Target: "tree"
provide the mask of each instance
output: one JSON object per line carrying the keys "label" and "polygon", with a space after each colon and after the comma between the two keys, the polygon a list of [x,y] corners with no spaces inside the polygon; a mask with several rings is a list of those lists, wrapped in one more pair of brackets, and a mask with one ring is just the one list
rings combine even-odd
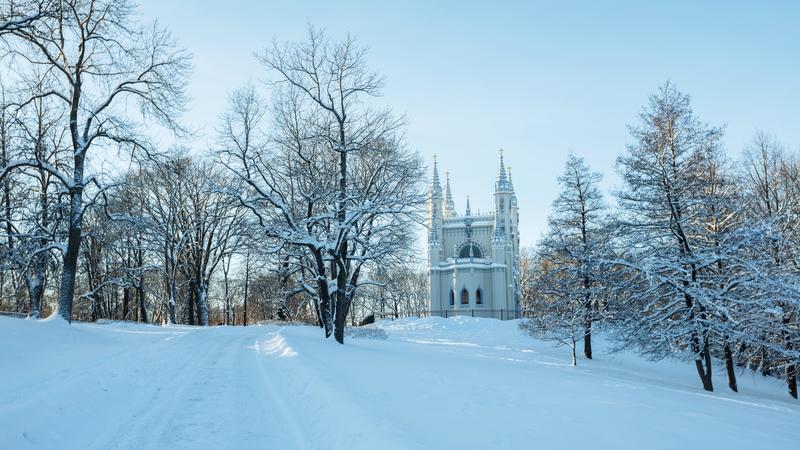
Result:
{"label": "tree", "polygon": [[59,3],[54,0],[5,0],[0,8],[0,35],[7,33],[28,29],[34,26],[38,20],[39,21],[55,14],[58,9]]}
{"label": "tree", "polygon": [[28,102],[40,98],[53,98],[67,120],[72,152],[70,170],[61,170],[41,160],[29,159],[9,161],[0,172],[0,177],[6,176],[9,171],[27,167],[46,170],[64,185],[69,197],[68,233],[63,255],[61,282],[58,300],[58,312],[66,320],[70,320],[78,265],[83,215],[87,206],[96,199],[87,190],[103,191],[99,178],[88,174],[87,162],[93,148],[107,151],[112,145],[135,152],[150,149],[141,132],[142,128],[126,111],[125,105],[131,102],[138,103],[143,120],[152,120],[175,132],[183,131],[175,119],[185,104],[184,87],[189,68],[189,56],[176,46],[169,34],[155,25],[149,28],[140,27],[134,20],[134,7],[126,0],[68,0],[58,3],[58,7],[26,27],[10,28],[2,37],[12,43],[10,52],[31,67],[29,75],[40,74],[43,92],[34,94]]}
{"label": "tree", "polygon": [[577,358],[576,343],[585,337],[585,307],[580,292],[571,293],[567,290],[573,286],[576,280],[569,280],[567,272],[553,270],[552,261],[558,262],[559,254],[549,255],[536,269],[530,269],[534,272],[533,287],[538,294],[533,309],[527,311],[527,318],[520,322],[520,327],[524,332],[542,339],[552,341],[570,348],[572,365],[577,365]]}
{"label": "tree", "polygon": [[[47,279],[47,269],[51,261],[58,242],[60,203],[56,194],[58,189],[64,188],[50,172],[41,168],[27,168],[19,174],[32,183],[31,196],[27,208],[20,208],[19,226],[22,227],[17,235],[19,243],[20,261],[24,269],[23,275],[29,296],[30,304],[30,316],[39,319],[42,298]],[[17,123],[21,132],[21,145],[30,149],[30,154],[26,156],[36,161],[47,162],[50,166],[63,170],[64,166],[61,161],[66,160],[63,149],[67,131],[62,125],[62,116],[54,115],[60,113],[52,104],[52,100],[45,98],[38,98],[29,103],[28,107],[19,111]]]}
{"label": "tree", "polygon": [[189,218],[190,222],[186,228],[191,231],[185,248],[187,252],[185,263],[182,267],[193,289],[197,308],[199,326],[209,326],[208,293],[212,277],[220,263],[239,250],[243,242],[246,226],[244,215],[245,209],[224,192],[238,192],[241,188],[237,183],[231,183],[221,171],[204,164],[195,164],[189,174],[188,196],[182,200],[188,205],[190,213]]}
{"label": "tree", "polygon": [[[552,211],[549,221],[550,233],[541,243],[542,258],[550,263],[550,272],[560,274],[552,279],[562,286],[555,284],[547,288],[555,298],[554,302],[562,301],[566,303],[578,301],[583,309],[583,331],[584,353],[587,358],[592,359],[591,337],[593,324],[597,318],[599,310],[596,302],[602,283],[601,275],[598,268],[600,259],[603,255],[604,227],[602,216],[605,207],[598,185],[601,179],[601,174],[591,171],[582,158],[570,155],[565,165],[564,173],[558,179],[562,189],[552,207]],[[553,311],[568,311],[572,317],[571,309],[562,307]]]}
{"label": "tree", "polygon": [[800,164],[788,157],[778,140],[760,131],[744,151],[743,173],[750,207],[749,224],[764,227],[764,235],[750,255],[758,264],[760,271],[760,286],[755,291],[764,306],[760,311],[748,311],[763,320],[755,321],[760,326],[753,332],[755,340],[751,344],[751,359],[758,361],[764,373],[768,373],[774,369],[781,371],[786,379],[790,395],[797,399],[798,346],[800,342],[800,328],[798,322],[800,300],[794,287],[799,279],[796,250],[800,236],[800,229],[797,224],[800,217]]}
{"label": "tree", "polygon": [[719,146],[722,129],[708,126],[698,121],[692,112],[688,95],[682,93],[668,82],[650,99],[650,105],[640,114],[640,124],[630,128],[634,140],[626,154],[618,158],[617,165],[624,186],[616,193],[620,209],[615,228],[625,235],[625,265],[635,273],[634,282],[628,294],[634,309],[627,319],[625,339],[651,357],[657,358],[685,351],[694,362],[705,390],[713,391],[711,349],[714,325],[720,322],[715,314],[722,312],[704,277],[704,269],[715,262],[717,249],[704,243],[702,238],[705,227],[702,198],[698,198],[708,183],[701,173],[708,152]]}
{"label": "tree", "polygon": [[421,159],[405,148],[398,134],[403,121],[393,117],[389,110],[373,110],[365,99],[379,95],[382,80],[367,69],[364,51],[351,37],[339,43],[330,43],[321,32],[311,28],[307,42],[277,44],[258,57],[274,77],[274,121],[269,146],[258,150],[244,144],[250,142],[246,137],[257,115],[246,114],[261,104],[251,96],[235,98],[223,120],[235,124],[223,126],[221,160],[248,189],[234,195],[256,218],[261,237],[289,256],[289,262],[307,276],[299,285],[317,300],[317,309],[326,337],[332,335],[343,344],[346,319],[366,264],[389,264],[410,248],[412,223],[418,222],[423,207]]}

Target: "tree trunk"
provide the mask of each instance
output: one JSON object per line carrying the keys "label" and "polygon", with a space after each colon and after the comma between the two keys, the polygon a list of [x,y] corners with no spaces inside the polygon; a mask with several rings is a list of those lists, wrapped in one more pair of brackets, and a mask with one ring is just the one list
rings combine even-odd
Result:
{"label": "tree trunk", "polygon": [[[148,323],[148,317],[146,309],[146,302],[144,286],[141,283],[138,289],[138,303],[140,316],[142,323]],[[140,283],[144,282],[140,278]]]}
{"label": "tree trunk", "polygon": [[576,341],[572,340],[571,350],[572,362],[572,366],[577,366],[576,347]]}
{"label": "tree trunk", "polygon": [[331,312],[331,307],[332,297],[330,293],[327,279],[324,259],[321,250],[317,249],[312,250],[317,265],[318,311],[319,317],[321,322],[321,326],[324,330],[326,339],[333,333],[333,318]]}
{"label": "tree trunk", "polygon": [[336,310],[334,325],[334,336],[337,342],[344,345],[344,339],[347,315],[348,313],[348,303],[347,299],[338,299],[335,306]]}
{"label": "tree trunk", "polygon": [[[587,310],[586,315],[584,322],[584,353],[587,359],[592,359],[592,344],[591,339],[592,329],[591,312]],[[587,308],[591,308],[588,305]]]}
{"label": "tree trunk", "polygon": [[243,325],[246,326],[248,325],[248,297],[250,270],[250,255],[249,250],[247,253],[245,271],[244,297],[243,302]]}
{"label": "tree trunk", "polygon": [[176,313],[176,307],[177,287],[174,281],[170,281],[170,290],[168,304],[168,320],[170,324],[177,324]]}
{"label": "tree trunk", "polygon": [[695,355],[695,363],[697,371],[703,385],[704,390],[709,391],[713,391],[712,374],[711,358],[708,343],[708,338],[706,337],[702,340],[703,345],[701,349],[700,341],[696,334],[692,335],[691,343],[692,349]]}
{"label": "tree trunk", "polygon": [[41,301],[44,288],[43,284],[44,280],[39,271],[38,262],[36,262],[26,275],[25,280],[29,294],[30,304],[30,317],[34,319],[39,319],[41,315]]}
{"label": "tree trunk", "polygon": [[[137,289],[137,293],[139,297],[139,314],[141,318],[142,322],[147,323],[147,303],[145,298],[144,285],[144,272],[139,272],[139,288]],[[138,267],[142,267],[141,261]]]}
{"label": "tree trunk", "polygon": [[207,285],[204,281],[200,281],[202,282],[197,283],[197,297],[198,305],[197,303],[198,315],[198,325],[203,326],[209,326],[209,317],[207,301]]}
{"label": "tree trunk", "polygon": [[75,283],[78,266],[78,261],[81,239],[81,233],[82,197],[81,193],[74,190],[70,193],[71,201],[69,226],[66,252],[64,253],[63,262],[62,277],[57,306],[57,313],[64,319],[71,323]]}
{"label": "tree trunk", "polygon": [[798,398],[796,366],[793,364],[788,364],[786,367],[786,373],[788,389],[790,396],[796,399]]}
{"label": "tree trunk", "polygon": [[122,316],[122,320],[127,320],[129,310],[130,292],[130,288],[126,287],[124,288],[123,289],[123,293]]}
{"label": "tree trunk", "polygon": [[139,250],[136,255],[137,265],[139,269],[138,290],[138,300],[139,314],[143,323],[148,323],[148,317],[146,309],[145,286],[145,275],[142,269],[144,262],[144,250]]}
{"label": "tree trunk", "polygon": [[731,390],[738,393],[738,389],[735,371],[735,366],[731,349],[729,343],[725,342],[724,351],[726,368],[728,379],[728,384]]}
{"label": "tree trunk", "polygon": [[[773,375],[768,363],[768,356],[767,352],[766,347],[762,345],[759,351],[759,368],[762,375],[766,377]],[[763,336],[761,338],[763,343],[763,339],[767,339]]]}
{"label": "tree trunk", "polygon": [[196,293],[196,287],[192,286],[192,290],[189,296],[187,304],[187,321],[188,325],[195,325],[195,313],[194,309]]}

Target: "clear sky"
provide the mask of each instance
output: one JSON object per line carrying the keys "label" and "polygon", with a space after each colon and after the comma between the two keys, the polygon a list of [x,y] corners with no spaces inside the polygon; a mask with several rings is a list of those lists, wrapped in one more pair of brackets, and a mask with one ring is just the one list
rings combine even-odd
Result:
{"label": "clear sky", "polygon": [[604,188],[609,191],[617,182],[613,162],[629,141],[627,125],[635,122],[650,93],[668,79],[692,96],[695,112],[706,122],[727,126],[726,148],[736,158],[757,129],[773,133],[792,150],[800,150],[800,2],[675,1],[497,2],[369,1],[141,0],[143,20],[158,19],[194,56],[195,71],[189,89],[193,101],[185,118],[190,126],[202,131],[195,145],[202,147],[213,139],[213,130],[230,91],[250,81],[258,84],[267,75],[252,55],[273,41],[303,39],[308,22],[324,28],[335,39],[350,33],[370,49],[369,63],[384,75],[387,83],[382,102],[408,117],[407,142],[430,161],[433,154],[439,155],[441,169],[450,171],[457,208],[462,209],[468,194],[474,209],[490,210],[499,148],[505,149],[506,163],[512,167],[521,213],[522,245],[533,244],[545,228],[549,207],[558,190],[556,179],[569,151],[585,157],[593,168],[605,174]]}

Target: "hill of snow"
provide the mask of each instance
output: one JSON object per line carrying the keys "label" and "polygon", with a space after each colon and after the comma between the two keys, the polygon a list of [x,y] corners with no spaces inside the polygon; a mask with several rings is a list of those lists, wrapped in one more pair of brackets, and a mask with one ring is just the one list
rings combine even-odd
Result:
{"label": "hill of snow", "polygon": [[568,351],[520,334],[515,321],[465,318],[406,319],[378,324],[389,334],[386,340],[350,339],[345,347],[323,339],[319,329],[305,326],[195,327],[162,327],[120,323],[68,325],[59,321],[34,321],[0,318],[0,449],[161,449],[165,448],[388,449],[696,449],[800,449],[800,404],[788,398],[782,382],[747,373],[740,374],[740,394],[726,391],[723,370],[715,380],[718,392],[704,393],[691,366],[678,362],[651,363],[629,354],[607,355],[599,342],[594,361],[581,360],[572,368]]}

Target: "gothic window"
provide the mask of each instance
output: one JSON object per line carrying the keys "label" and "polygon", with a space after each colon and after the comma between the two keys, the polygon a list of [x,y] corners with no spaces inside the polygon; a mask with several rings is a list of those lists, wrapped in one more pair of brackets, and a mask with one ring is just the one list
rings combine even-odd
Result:
{"label": "gothic window", "polygon": [[469,303],[469,293],[465,287],[461,292],[461,304],[464,305],[468,305]]}
{"label": "gothic window", "polygon": [[482,291],[479,287],[476,291],[476,305],[481,305],[483,304],[482,299]]}
{"label": "gothic window", "polygon": [[452,288],[451,289],[449,294],[450,306],[454,306],[454,292]]}
{"label": "gothic window", "polygon": [[459,258],[483,258],[482,253],[479,246],[473,242],[469,242],[461,248],[459,254]]}

